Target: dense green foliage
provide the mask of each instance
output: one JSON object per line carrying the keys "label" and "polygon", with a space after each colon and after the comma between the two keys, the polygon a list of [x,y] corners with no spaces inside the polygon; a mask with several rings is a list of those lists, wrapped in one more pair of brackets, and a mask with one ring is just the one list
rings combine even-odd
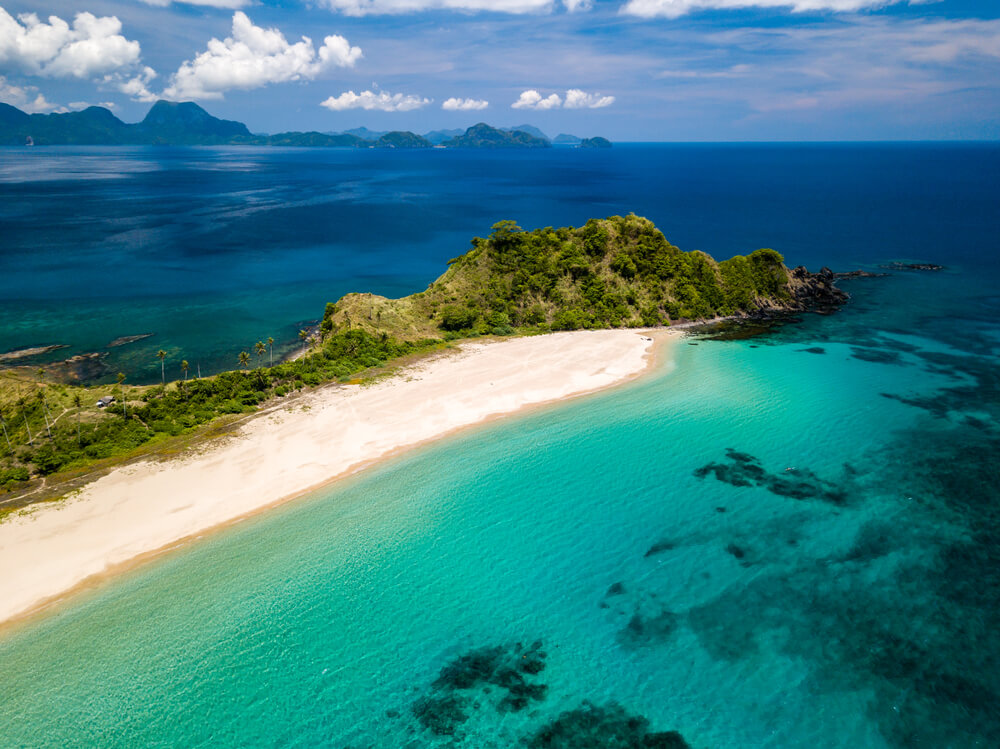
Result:
{"label": "dense green foliage", "polygon": [[651,221],[632,215],[590,221],[582,227],[523,231],[512,221],[497,222],[490,237],[473,239],[473,249],[451,261],[449,270],[425,291],[397,301],[350,294],[328,310],[326,324],[330,330],[358,327],[403,338],[433,335],[437,329],[451,336],[521,331],[660,325],[750,312],[765,307],[779,306],[791,299],[788,272],[779,253],[765,248],[718,263],[700,251],[684,252],[669,243]]}
{"label": "dense green foliage", "polygon": [[93,402],[97,396],[88,391],[84,408],[90,418],[78,426],[76,408],[50,426],[55,408],[43,401],[41,395],[61,386],[39,386],[33,397],[22,397],[1,411],[14,448],[13,455],[5,442],[0,443],[0,487],[10,489],[29,478],[29,466],[39,475],[47,475],[64,468],[126,453],[154,439],[182,434],[223,415],[251,413],[266,401],[303,387],[341,380],[433,344],[438,341],[398,342],[386,336],[374,336],[359,330],[330,335],[304,358],[247,371],[228,371],[213,377],[144,388],[141,397],[127,389],[124,409],[121,400],[122,389],[115,384],[99,391],[119,396],[116,402],[95,416]]}
{"label": "dense green foliage", "polygon": [[579,147],[587,149],[605,149],[612,148],[612,143],[604,137],[594,137],[592,138],[585,138],[579,143]]}

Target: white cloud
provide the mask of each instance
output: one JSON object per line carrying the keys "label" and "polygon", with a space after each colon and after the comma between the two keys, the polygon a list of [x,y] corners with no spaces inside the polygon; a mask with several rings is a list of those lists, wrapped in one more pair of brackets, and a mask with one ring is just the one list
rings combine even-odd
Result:
{"label": "white cloud", "polygon": [[172,77],[170,85],[163,94],[172,99],[218,99],[223,97],[224,92],[233,89],[252,89],[268,84],[314,78],[329,67],[352,67],[362,55],[360,47],[352,47],[344,37],[335,35],[325,37],[323,46],[316,50],[310,38],[303,36],[301,41],[290,45],[279,29],[255,26],[244,12],[237,11],[233,16],[232,35],[224,40],[213,38],[207,43],[207,50],[190,61],[185,61]]}
{"label": "white cloud", "polygon": [[[450,10],[464,12],[488,12],[514,14],[549,13],[559,4],[558,0],[321,0],[321,3],[330,9],[351,16],[401,14],[432,10]],[[591,0],[561,0],[563,5],[570,11],[590,8]]]}
{"label": "white cloud", "polygon": [[782,8],[797,12],[819,11],[840,12],[849,12],[876,9],[899,3],[920,4],[937,0],[629,0],[621,9],[622,13],[646,18],[657,17],[675,18],[702,10],[725,10],[755,8]]}
{"label": "white cloud", "polygon": [[166,7],[173,3],[190,5],[211,7],[225,9],[236,9],[244,7],[250,4],[252,0],[141,0],[146,4],[158,7]]}
{"label": "white cloud", "polygon": [[533,89],[522,92],[517,100],[510,107],[517,109],[525,109],[546,110],[559,107],[563,104],[561,99],[556,93],[544,98],[538,91]]}
{"label": "white cloud", "polygon": [[343,93],[336,97],[330,96],[320,104],[333,111],[342,111],[352,109],[379,110],[388,112],[403,111],[408,111],[421,108],[431,103],[431,100],[414,95],[404,94],[392,94],[382,91],[377,92],[366,90],[358,94],[352,90]]}
{"label": "white cloud", "polygon": [[19,86],[9,83],[5,77],[0,76],[0,102],[8,104],[28,113],[40,113],[54,110],[55,106],[46,100],[35,86]]}
{"label": "white cloud", "polygon": [[572,109],[583,108],[589,108],[594,109],[607,107],[614,103],[616,97],[588,93],[578,89],[571,89],[566,92],[564,107]]}
{"label": "white cloud", "polygon": [[570,89],[566,91],[565,100],[555,93],[544,98],[537,90],[531,89],[522,92],[517,100],[511,106],[516,109],[547,110],[562,107],[570,109],[578,109],[587,108],[594,109],[607,107],[614,103],[616,97],[590,93],[577,89]]}
{"label": "white cloud", "polygon": [[84,101],[79,101],[75,102],[71,102],[61,109],[67,111],[81,111],[92,106],[96,106],[110,109],[114,109],[116,105],[112,102],[99,102],[96,104]]}
{"label": "white cloud", "polygon": [[470,111],[483,110],[488,107],[489,102],[485,100],[478,100],[470,98],[466,99],[452,97],[444,101],[442,105],[442,109],[452,111]]}
{"label": "white cloud", "polygon": [[147,66],[129,79],[119,75],[105,77],[104,82],[111,85],[119,91],[129,96],[133,101],[150,102],[157,100],[159,96],[150,91],[148,87],[152,80],[157,77],[157,73],[151,68]]}
{"label": "white cloud", "polygon": [[43,22],[33,13],[20,14],[16,19],[0,6],[0,65],[14,65],[30,74],[51,77],[72,77],[83,79],[131,67],[138,62],[140,55],[140,44],[121,35],[122,24],[116,16],[97,17],[90,13],[82,12],[76,15],[71,25],[57,16],[50,16],[47,23]]}

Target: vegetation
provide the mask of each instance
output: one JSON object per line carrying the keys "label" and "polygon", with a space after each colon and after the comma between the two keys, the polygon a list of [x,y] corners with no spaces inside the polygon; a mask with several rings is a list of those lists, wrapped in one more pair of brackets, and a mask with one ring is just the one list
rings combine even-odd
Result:
{"label": "vegetation", "polygon": [[462,135],[443,141],[442,146],[455,148],[550,148],[551,144],[548,140],[521,130],[506,131],[495,128],[484,123],[480,123],[471,127]]}
{"label": "vegetation", "polygon": [[[669,243],[650,221],[633,215],[588,221],[583,227],[523,231],[512,221],[497,222],[488,238],[474,238],[472,250],[450,261],[448,270],[423,292],[396,300],[368,294],[350,294],[327,306],[318,331],[300,330],[303,351],[297,359],[264,367],[265,353],[271,363],[274,339],[260,340],[233,358],[234,370],[211,377],[188,379],[188,361],[170,360],[184,378],[166,383],[167,351],[156,352],[161,365],[161,385],[128,386],[126,372],[118,373],[115,384],[89,389],[51,382],[25,368],[0,372],[0,491],[20,488],[31,478],[131,454],[151,443],[182,435],[223,416],[252,413],[266,402],[298,389],[351,378],[396,359],[454,339],[490,334],[497,336],[585,328],[653,326],[741,313],[790,303],[793,280],[778,253],[766,248],[718,263],[703,252],[683,252]],[[97,399],[114,395],[112,404],[99,409]]]}
{"label": "vegetation", "polygon": [[439,341],[396,342],[387,336],[374,336],[362,331],[349,331],[329,336],[300,359],[249,371],[250,355],[244,351],[239,358],[244,370],[225,372],[210,378],[176,381],[167,385],[127,387],[123,372],[118,375],[114,402],[102,410],[95,405],[98,398],[112,391],[111,387],[80,388],[67,385],[42,383],[22,373],[7,372],[0,382],[0,415],[7,440],[0,441],[0,491],[19,488],[33,475],[46,476],[54,472],[111,457],[126,455],[145,443],[183,434],[224,415],[253,413],[262,403],[302,388],[340,380],[430,346]]}
{"label": "vegetation", "polygon": [[683,252],[669,243],[649,220],[632,215],[591,221],[579,228],[546,228],[525,233],[512,221],[497,222],[490,237],[473,239],[473,250],[451,261],[449,270],[421,293],[393,300],[368,294],[349,294],[327,309],[321,328],[326,333],[357,329],[410,341],[441,335],[451,339],[470,335],[523,333],[588,328],[651,326],[751,312],[759,308],[781,306],[791,300],[789,275],[781,255],[767,248],[719,262],[699,251]]}

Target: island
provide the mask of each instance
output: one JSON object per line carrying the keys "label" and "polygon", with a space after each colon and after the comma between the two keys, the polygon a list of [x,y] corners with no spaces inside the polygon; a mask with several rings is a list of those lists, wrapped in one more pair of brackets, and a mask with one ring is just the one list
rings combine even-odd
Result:
{"label": "island", "polygon": [[317,331],[302,331],[303,349],[294,359],[270,365],[264,341],[233,358],[240,368],[215,375],[139,387],[128,386],[125,372],[111,385],[88,388],[57,382],[29,367],[5,369],[0,406],[8,449],[0,459],[0,564],[6,573],[0,583],[0,621],[28,613],[93,576],[299,494],[402,450],[477,423],[531,406],[605,389],[648,371],[656,345],[669,342],[695,321],[797,312],[846,300],[828,269],[816,274],[786,267],[780,254],[766,248],[719,262],[702,252],[679,250],[647,219],[631,215],[588,221],[584,226],[522,230],[512,221],[500,221],[422,292],[396,299],[355,292],[328,304]]}
{"label": "island", "polygon": [[216,118],[194,102],[172,102],[161,100],[154,103],[144,119],[137,123],[125,123],[104,107],[91,106],[80,111],[45,114],[29,114],[7,104],[0,103],[0,146],[95,145],[173,145],[177,146],[222,145],[346,148],[384,148],[425,149],[433,147],[454,148],[549,148],[552,144],[540,130],[527,124],[513,128],[495,128],[482,122],[466,129],[438,130],[421,135],[408,131],[374,131],[361,127],[337,133],[288,131],[270,135],[251,133],[244,123]]}

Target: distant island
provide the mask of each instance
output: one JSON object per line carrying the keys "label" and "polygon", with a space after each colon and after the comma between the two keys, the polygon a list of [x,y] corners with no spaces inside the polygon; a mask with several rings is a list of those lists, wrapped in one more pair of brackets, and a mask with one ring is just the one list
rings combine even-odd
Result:
{"label": "distant island", "polygon": [[[438,148],[520,149],[529,148],[550,148],[553,144],[544,133],[529,124],[510,128],[496,128],[482,122],[464,130],[438,130],[421,135],[408,131],[374,131],[361,127],[337,133],[291,131],[268,135],[251,133],[244,123],[214,117],[194,102],[175,103],[161,100],[155,103],[141,122],[125,123],[104,107],[90,107],[78,112],[43,114],[28,114],[10,105],[0,103],[0,145],[228,145],[415,149]],[[562,140],[558,144],[582,147],[611,147],[610,142],[603,138]]]}

